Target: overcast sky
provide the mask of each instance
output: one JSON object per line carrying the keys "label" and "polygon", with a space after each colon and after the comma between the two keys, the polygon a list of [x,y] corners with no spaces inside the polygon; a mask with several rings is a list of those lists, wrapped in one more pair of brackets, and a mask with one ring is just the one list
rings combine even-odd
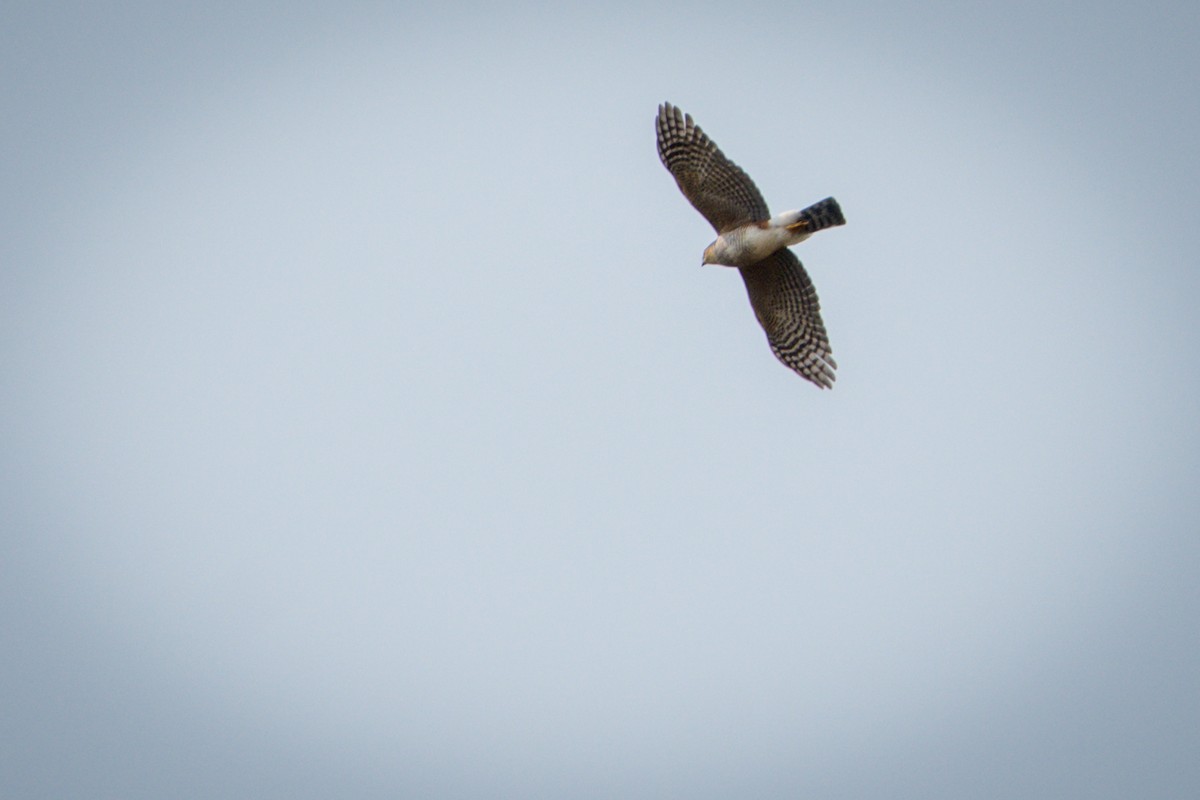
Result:
{"label": "overcast sky", "polygon": [[[787,4],[778,6],[332,3],[5,3],[0,18],[0,793],[7,798],[1126,798],[1200,797],[1200,385],[1196,211],[1200,205],[1200,8],[1181,3]],[[839,370],[835,389],[822,393],[773,359],[734,270],[698,264],[712,233],[657,160],[652,120],[664,99],[682,106],[756,182],[775,212],[836,196],[849,222],[795,248],[815,281]]]}

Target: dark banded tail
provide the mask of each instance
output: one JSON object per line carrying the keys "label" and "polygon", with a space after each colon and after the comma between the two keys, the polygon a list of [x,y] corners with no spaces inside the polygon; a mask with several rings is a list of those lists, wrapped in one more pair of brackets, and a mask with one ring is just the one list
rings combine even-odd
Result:
{"label": "dark banded tail", "polygon": [[799,221],[804,223],[804,229],[813,232],[827,228],[842,225],[846,222],[839,205],[834,198],[829,197],[802,210],[799,215]]}

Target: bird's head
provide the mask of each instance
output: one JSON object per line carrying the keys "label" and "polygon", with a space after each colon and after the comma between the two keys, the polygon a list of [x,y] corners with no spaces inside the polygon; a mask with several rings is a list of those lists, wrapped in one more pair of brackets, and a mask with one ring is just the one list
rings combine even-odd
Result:
{"label": "bird's head", "polygon": [[717,263],[716,248],[716,241],[707,246],[703,253],[702,266]]}

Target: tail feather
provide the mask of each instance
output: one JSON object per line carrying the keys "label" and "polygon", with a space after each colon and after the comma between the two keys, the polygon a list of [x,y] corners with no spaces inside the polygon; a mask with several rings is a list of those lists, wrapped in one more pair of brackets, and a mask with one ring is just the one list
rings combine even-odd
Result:
{"label": "tail feather", "polygon": [[830,197],[813,204],[799,212],[797,223],[787,226],[791,229],[804,230],[811,233],[830,227],[844,225],[846,222],[839,205],[834,198]]}

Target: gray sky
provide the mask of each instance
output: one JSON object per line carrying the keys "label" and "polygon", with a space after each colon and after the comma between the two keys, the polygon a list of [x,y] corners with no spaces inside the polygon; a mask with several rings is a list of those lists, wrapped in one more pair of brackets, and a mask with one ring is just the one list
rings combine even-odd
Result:
{"label": "gray sky", "polygon": [[[1055,3],[743,7],[678,5],[655,8],[336,3],[321,9],[209,2],[166,4],[7,3],[0,13],[0,260],[0,793],[7,797],[1171,798],[1200,795],[1200,540],[1197,329],[1200,11],[1173,2],[1089,7]],[[684,107],[756,181],[776,212],[836,195],[849,222],[796,248],[816,282],[840,373],[835,390],[821,393],[774,361],[733,270],[697,266],[712,233],[656,159],[652,118],[664,99]]]}

